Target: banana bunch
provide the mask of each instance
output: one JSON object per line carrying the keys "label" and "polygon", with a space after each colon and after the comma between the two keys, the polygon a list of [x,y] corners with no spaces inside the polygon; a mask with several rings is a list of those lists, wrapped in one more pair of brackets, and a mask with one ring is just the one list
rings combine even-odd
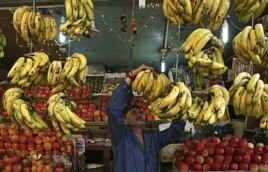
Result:
{"label": "banana bunch", "polygon": [[179,115],[180,112],[189,110],[187,109],[192,106],[192,99],[191,94],[189,90],[185,85],[183,82],[178,82],[173,86],[171,90],[167,95],[160,98],[157,98],[156,100],[149,104],[148,108],[152,114],[156,115],[160,118],[173,118]]}
{"label": "banana bunch", "polygon": [[71,38],[69,39],[74,39],[78,36],[83,35],[87,29],[87,28],[91,28],[93,19],[94,19],[94,6],[92,0],[65,0],[65,9],[66,15],[68,20],[64,23],[60,25],[60,31],[66,34]]}
{"label": "banana bunch", "polygon": [[228,11],[230,4],[229,0],[164,0],[163,3],[163,12],[166,18],[174,24],[176,25],[191,24],[198,24],[203,27],[205,27],[213,31],[215,31],[219,29],[222,24],[225,17]]}
{"label": "banana bunch", "polygon": [[193,6],[192,5],[193,13],[193,22],[194,24],[198,24],[202,27],[207,28],[213,31],[214,31],[218,30],[221,26],[229,9],[230,3],[230,1],[228,0],[195,0],[192,2]]}
{"label": "banana bunch", "polygon": [[223,58],[224,47],[224,43],[221,40],[214,36],[210,30],[202,28],[197,28],[199,29],[194,30],[187,38],[181,47],[185,55],[185,57],[188,61],[188,66],[200,74],[205,77],[209,77],[214,78],[218,77],[226,72],[228,68],[225,66]]}
{"label": "banana bunch", "polygon": [[235,0],[233,6],[234,10],[236,14],[239,18],[240,21],[244,24],[245,24],[251,20],[251,19],[253,15],[255,19],[259,17],[263,12],[266,8],[268,1],[268,0]]}
{"label": "banana bunch", "polygon": [[6,38],[2,32],[1,28],[0,30],[0,58],[4,57],[4,52],[3,48],[7,45],[7,41]]}
{"label": "banana bunch", "polygon": [[166,18],[174,24],[177,25],[183,25],[188,23],[192,23],[192,10],[191,1],[189,0],[164,0],[162,8],[163,8],[163,12]]}
{"label": "banana bunch", "polygon": [[249,64],[250,60],[255,64],[259,65],[263,63],[263,60],[268,61],[267,57],[266,56],[267,38],[265,35],[263,25],[261,24],[256,24],[253,29],[251,26],[247,26],[233,38],[233,50],[236,55],[241,62],[241,63],[245,64]]}
{"label": "banana bunch", "polygon": [[194,124],[197,125],[207,125],[207,124],[211,125],[213,124],[224,117],[226,106],[228,105],[230,97],[229,96],[228,90],[224,87],[220,85],[213,85],[213,86],[207,89],[206,98],[195,97],[195,98],[192,104],[188,109],[187,112],[184,113],[182,117],[183,120],[188,120]]}
{"label": "banana bunch", "polygon": [[268,113],[267,113],[263,115],[260,121],[260,126],[259,124],[260,128],[262,128],[268,130]]}
{"label": "banana bunch", "polygon": [[39,43],[43,44],[49,41],[54,41],[57,35],[57,29],[58,31],[57,25],[55,19],[54,19],[50,17],[43,17],[40,12],[36,12],[31,9],[30,7],[26,6],[19,6],[15,11],[13,15],[13,25],[15,29],[27,43],[33,42],[34,43]]}
{"label": "banana bunch", "polygon": [[85,121],[78,117],[73,111],[73,109],[76,105],[72,102],[68,102],[65,100],[64,99],[65,94],[63,92],[59,92],[59,93],[54,94],[49,98],[47,102],[48,106],[48,115],[51,121],[54,128],[58,128],[60,127],[65,134],[71,134],[71,130],[73,131],[77,131],[80,129],[85,128]]}
{"label": "banana bunch", "polygon": [[21,98],[23,94],[23,89],[16,87],[12,88],[9,88],[4,94],[2,100],[3,106],[12,121],[13,122],[17,123],[19,126],[23,127],[27,127],[31,129],[40,131],[46,128],[48,128],[48,126],[43,120],[37,113],[36,111],[32,110],[29,103]]}
{"label": "banana bunch", "polygon": [[261,66],[259,67],[266,68],[267,70],[268,66],[268,48],[265,48],[263,53],[262,54],[261,59],[262,63],[257,65]]}
{"label": "banana bunch", "polygon": [[47,82],[54,87],[51,90],[53,94],[59,92],[63,91],[65,89],[71,89],[74,87],[80,86],[80,84],[82,84],[86,82],[86,76],[88,72],[87,60],[85,56],[79,53],[75,53],[71,56],[66,58],[66,61],[63,66],[61,61],[53,61],[49,67],[47,75]]}
{"label": "banana bunch", "polygon": [[142,94],[144,98],[151,102],[164,95],[165,95],[168,89],[170,83],[168,78],[167,78],[165,74],[160,74],[155,76],[153,72],[149,69],[139,72],[138,74],[134,81],[133,80],[132,87],[133,91],[137,92],[139,94],[143,93]]}
{"label": "banana bunch", "polygon": [[48,55],[46,53],[39,51],[31,53],[27,54],[24,54],[24,56],[19,57],[14,64],[7,74],[7,78],[11,78],[11,83],[23,87],[27,87],[32,84],[36,85],[40,83],[43,79],[45,76],[50,63]]}
{"label": "banana bunch", "polygon": [[239,114],[247,116],[252,116],[258,118],[263,115],[263,114],[268,112],[268,84],[264,84],[264,82],[260,79],[260,74],[256,73],[251,76],[249,73],[245,72],[241,72],[234,80],[232,85],[229,90],[230,98],[232,101],[233,108],[236,115],[240,115]]}

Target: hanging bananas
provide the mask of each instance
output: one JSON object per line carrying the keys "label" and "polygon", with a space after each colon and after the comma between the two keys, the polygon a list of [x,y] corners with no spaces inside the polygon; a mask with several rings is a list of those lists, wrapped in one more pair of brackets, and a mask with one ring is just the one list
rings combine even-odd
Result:
{"label": "hanging bananas", "polygon": [[242,63],[248,65],[251,60],[254,64],[255,64],[260,66],[266,68],[268,67],[267,48],[267,37],[266,37],[264,32],[263,25],[259,23],[252,28],[251,26],[247,26],[233,38],[233,50],[235,54],[241,62]]}
{"label": "hanging bananas", "polygon": [[53,61],[49,67],[47,75],[47,82],[54,87],[52,89],[52,94],[64,91],[67,87],[70,88],[77,87],[86,82],[86,78],[88,71],[87,59],[86,58],[83,54],[77,53],[75,53],[71,56],[66,58],[66,61],[63,66],[61,61]]}
{"label": "hanging bananas", "polygon": [[2,101],[4,109],[7,113],[12,121],[12,122],[16,123],[21,127],[25,127],[38,131],[40,131],[46,128],[48,128],[48,125],[43,120],[40,115],[38,115],[36,111],[32,110],[32,109],[27,101],[26,101],[21,98],[24,92],[22,88],[16,87],[12,87],[14,88],[10,88],[4,93]]}
{"label": "hanging bananas", "polygon": [[224,118],[226,107],[228,105],[229,101],[229,94],[227,90],[223,86],[219,85],[213,85],[213,86],[209,88],[206,90],[207,94],[206,93],[206,98],[195,97],[195,98],[192,104],[189,108],[184,114],[182,118],[184,120],[188,120],[196,125],[207,125],[207,124],[211,125],[218,121],[219,121],[223,118]]}
{"label": "hanging bananas", "polygon": [[268,1],[266,0],[256,0],[258,1],[252,0],[236,0],[233,6],[235,13],[239,18],[240,22],[244,24],[248,23],[252,18],[253,15],[255,20],[257,18],[263,13],[263,12],[266,8]]}
{"label": "hanging bananas", "polygon": [[262,116],[264,114],[268,112],[268,97],[267,93],[268,93],[267,87],[268,89],[268,84],[264,84],[264,82],[260,79],[260,74],[256,73],[251,76],[249,73],[245,72],[241,72],[235,79],[232,86],[231,86],[229,90],[231,102],[233,105],[234,111],[236,115],[240,115],[239,114],[247,116],[252,116],[258,118]]}
{"label": "hanging bananas", "polygon": [[57,33],[57,29],[58,31],[57,25],[55,19],[54,19],[50,17],[43,17],[40,12],[36,12],[31,9],[30,7],[26,6],[19,6],[15,11],[13,15],[13,25],[15,29],[27,43],[30,43],[31,41],[36,44],[45,44],[46,42],[55,40]]}
{"label": "hanging bananas", "polygon": [[65,9],[66,15],[68,20],[64,23],[60,25],[60,31],[69,36],[71,38],[69,39],[74,39],[78,37],[78,36],[85,35],[87,30],[87,28],[91,28],[94,18],[94,6],[92,2],[92,0],[65,0]]}
{"label": "hanging bananas", "polygon": [[85,121],[78,117],[77,114],[75,114],[67,104],[72,104],[67,102],[63,99],[65,95],[63,92],[59,92],[59,93],[54,94],[49,98],[47,102],[48,106],[48,115],[50,119],[52,122],[53,127],[56,128],[60,127],[65,134],[71,134],[71,131],[77,131],[80,129],[85,128]]}
{"label": "hanging bananas", "polygon": [[162,8],[163,8],[163,12],[166,18],[171,22],[176,25],[195,24],[199,24],[201,27],[211,29],[209,30],[215,31],[219,29],[222,24],[229,9],[230,4],[230,0],[164,0]]}
{"label": "hanging bananas", "polygon": [[3,58],[5,54],[4,53],[4,47],[7,46],[7,42],[6,38],[3,33],[1,29],[0,30],[0,58]]}
{"label": "hanging bananas", "polygon": [[[215,78],[220,76],[226,72],[228,68],[225,66],[223,58],[223,54],[224,46],[223,42],[212,34],[210,30],[201,28],[195,30],[190,34],[182,45],[181,47],[184,53],[185,57],[188,61],[188,66],[201,75],[205,77]],[[210,48],[205,48],[208,47]]]}
{"label": "hanging bananas", "polygon": [[27,87],[33,84],[35,85],[40,84],[46,74],[46,72],[50,63],[48,55],[46,53],[39,51],[36,52],[30,53],[18,58],[12,67],[9,71],[6,77],[11,79],[11,83],[17,85],[21,87]]}

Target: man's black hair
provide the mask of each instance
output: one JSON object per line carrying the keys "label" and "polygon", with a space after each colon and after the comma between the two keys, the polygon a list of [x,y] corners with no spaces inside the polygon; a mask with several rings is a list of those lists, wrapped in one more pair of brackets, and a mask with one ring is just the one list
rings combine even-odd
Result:
{"label": "man's black hair", "polygon": [[127,104],[124,108],[123,113],[125,118],[126,115],[130,110],[135,108],[140,109],[140,107],[136,105],[132,104],[128,105]]}

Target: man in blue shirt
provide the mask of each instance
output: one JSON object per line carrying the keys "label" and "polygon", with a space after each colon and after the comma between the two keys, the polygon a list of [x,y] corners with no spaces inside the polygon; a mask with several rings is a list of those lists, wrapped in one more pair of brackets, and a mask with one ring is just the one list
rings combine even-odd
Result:
{"label": "man in blue shirt", "polygon": [[108,107],[108,121],[111,133],[113,153],[114,155],[113,172],[160,172],[160,150],[164,147],[169,144],[178,142],[178,141],[183,134],[185,125],[185,122],[177,118],[173,120],[169,128],[163,131],[156,129],[145,130],[145,117],[143,113],[139,107],[132,105],[131,107],[130,105],[126,106],[129,97],[132,92],[131,85],[132,81],[139,72],[146,69],[151,68],[142,64],[141,66],[131,72],[120,84],[114,91],[109,102]]}

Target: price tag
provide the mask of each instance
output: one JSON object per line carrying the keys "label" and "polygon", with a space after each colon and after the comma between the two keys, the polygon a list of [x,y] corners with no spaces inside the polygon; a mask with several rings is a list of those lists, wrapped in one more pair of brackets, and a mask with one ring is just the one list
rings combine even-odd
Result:
{"label": "price tag", "polygon": [[85,140],[82,138],[80,138],[76,140],[76,150],[79,155],[82,155],[85,151]]}

